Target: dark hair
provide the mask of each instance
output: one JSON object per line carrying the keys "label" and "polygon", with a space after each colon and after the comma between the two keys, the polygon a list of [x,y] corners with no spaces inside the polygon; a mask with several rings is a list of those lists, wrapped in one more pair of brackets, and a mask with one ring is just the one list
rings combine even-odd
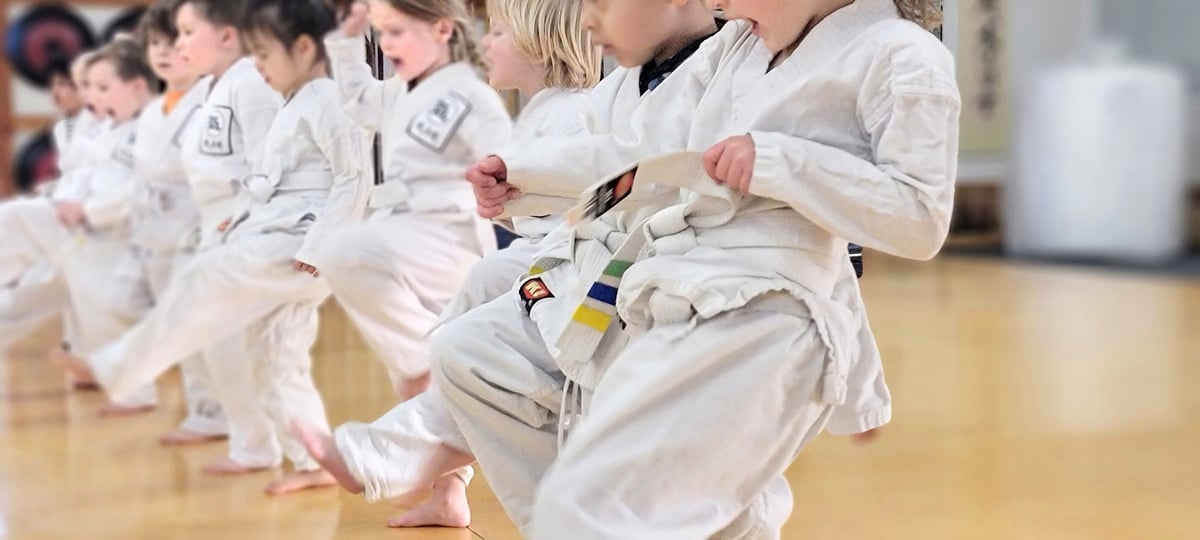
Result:
{"label": "dark hair", "polygon": [[172,11],[173,17],[184,4],[191,4],[203,18],[214,25],[221,26],[232,26],[237,27],[242,23],[245,0],[178,0]]}
{"label": "dark hair", "polygon": [[159,0],[146,10],[141,18],[135,34],[148,46],[152,33],[164,36],[173,42],[178,36],[178,30],[174,20],[175,13],[179,2],[175,0]]}
{"label": "dark hair", "polygon": [[66,79],[71,86],[75,86],[72,75],[72,64],[74,59],[68,55],[57,51],[51,53],[47,65],[48,80],[52,80],[56,77],[60,77]]}
{"label": "dark hair", "polygon": [[117,75],[122,81],[129,81],[139,78],[145,80],[149,89],[153,90],[159,87],[159,81],[150,66],[141,42],[135,38],[127,36],[120,36],[97,51],[95,55],[88,59],[87,65],[89,68],[101,62],[107,61],[112,64]]}
{"label": "dark hair", "polygon": [[324,36],[338,27],[338,21],[334,12],[323,0],[249,0],[245,17],[238,31],[248,38],[256,34],[273,37],[290,49],[300,37],[307,35],[312,39],[317,48],[318,58],[324,61],[327,57],[324,45]]}

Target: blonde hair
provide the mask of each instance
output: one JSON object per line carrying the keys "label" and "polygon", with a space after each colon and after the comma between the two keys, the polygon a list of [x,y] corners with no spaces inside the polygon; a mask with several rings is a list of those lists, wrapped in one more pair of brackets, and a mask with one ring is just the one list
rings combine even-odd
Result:
{"label": "blonde hair", "polygon": [[902,18],[914,22],[931,31],[938,27],[942,22],[943,18],[942,9],[942,0],[893,0]]}
{"label": "blonde hair", "polygon": [[553,88],[590,88],[598,82],[601,76],[601,55],[598,49],[592,46],[588,34],[583,28],[581,22],[582,0],[488,0],[489,18],[507,23],[511,27],[514,44],[526,58],[545,69],[544,85]]}
{"label": "blonde hair", "polygon": [[[96,49],[92,49],[81,53],[71,62],[71,73],[73,81],[76,85],[81,85],[87,82],[87,78],[86,73],[96,55],[100,52]],[[75,80],[77,78],[80,80]]]}
{"label": "blonde hair", "polygon": [[481,71],[487,70],[488,64],[479,47],[479,39],[474,29],[474,23],[471,12],[464,0],[385,0],[389,5],[409,16],[428,23],[444,19],[451,21],[455,25],[449,41],[452,62],[467,61]]}

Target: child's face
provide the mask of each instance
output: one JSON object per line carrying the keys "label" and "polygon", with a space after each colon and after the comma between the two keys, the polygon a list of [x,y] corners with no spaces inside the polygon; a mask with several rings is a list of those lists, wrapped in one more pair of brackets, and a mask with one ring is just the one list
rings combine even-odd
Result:
{"label": "child's face", "polygon": [[371,0],[369,13],[372,25],[379,34],[379,41],[382,52],[392,63],[397,77],[407,81],[417,79],[438,65],[444,57],[448,55],[448,42],[454,26],[448,21],[442,20],[431,23],[414,18],[394,8],[384,0]]}
{"label": "child's face", "polygon": [[70,116],[78,112],[82,106],[82,101],[74,83],[69,79],[63,75],[56,74],[51,77],[50,86],[50,92],[56,110],[63,115]]}
{"label": "child's face", "polygon": [[620,65],[627,67],[641,66],[652,60],[660,53],[665,41],[676,31],[671,22],[678,20],[679,0],[584,0],[582,26],[591,33],[592,44],[602,47],[604,54],[613,56]]}
{"label": "child's face", "polygon": [[147,59],[156,75],[161,79],[170,83],[178,83],[188,79],[190,75],[188,66],[183,62],[179,51],[169,37],[161,33],[151,32],[148,37],[148,41],[146,45]]}
{"label": "child's face", "polygon": [[280,93],[285,96],[291,95],[303,81],[305,71],[304,67],[284,44],[272,36],[257,31],[248,38],[250,50],[255,60],[255,66],[267,84]]}
{"label": "child's face", "polygon": [[176,22],[179,31],[179,35],[175,43],[182,61],[187,64],[191,72],[198,75],[211,74],[217,70],[220,57],[218,53],[221,49],[226,39],[223,30],[228,31],[214,25],[202,16],[191,2],[182,4],[177,13]]}
{"label": "child's face", "polygon": [[544,78],[544,70],[532,62],[519,50],[514,41],[511,28],[507,22],[497,19],[492,21],[489,33],[485,35],[482,41],[483,48],[490,64],[488,75],[490,85],[498,90],[519,89],[540,83]]}
{"label": "child's face", "polygon": [[94,102],[100,114],[109,117],[117,123],[123,123],[133,118],[140,109],[141,104],[136,97],[145,94],[145,82],[136,78],[130,81],[124,81],[118,76],[115,66],[109,61],[101,61],[94,64],[88,71],[88,78],[91,85]]}
{"label": "child's face", "polygon": [[762,39],[764,45],[772,52],[779,52],[793,44],[800,36],[808,22],[816,10],[827,8],[835,4],[846,4],[846,0],[707,0],[711,9],[721,9],[730,20],[746,20],[752,24],[752,32]]}
{"label": "child's face", "polygon": [[85,69],[85,74],[79,80],[78,87],[81,100],[85,109],[94,115],[100,116],[95,100],[93,91]]}

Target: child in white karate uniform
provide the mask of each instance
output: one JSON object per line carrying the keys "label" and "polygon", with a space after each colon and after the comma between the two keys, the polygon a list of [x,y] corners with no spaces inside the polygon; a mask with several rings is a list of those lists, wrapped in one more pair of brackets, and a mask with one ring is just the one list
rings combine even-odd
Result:
{"label": "child in white karate uniform", "polygon": [[[936,3],[886,0],[719,0],[711,3],[731,17],[748,20],[720,64],[692,121],[687,149],[704,152],[705,173],[686,175],[680,204],[656,214],[644,225],[646,248],[654,254],[617,275],[616,309],[636,336],[611,364],[591,396],[586,420],[574,429],[538,490],[531,529],[532,538],[662,538],[711,536],[732,521],[784,472],[800,451],[851,399],[855,315],[835,298],[834,289],[845,273],[847,240],[902,257],[926,260],[936,254],[948,231],[955,174],[960,103],[950,55],[932,34],[913,22],[932,23]],[[591,328],[558,343],[568,355],[597,328]]]}
{"label": "child in white karate uniform", "polygon": [[[117,282],[110,294],[113,304],[134,306],[142,316],[165,290],[173,272],[189,258],[188,244],[199,222],[199,211],[192,197],[182,159],[182,138],[203,102],[209,83],[207,79],[201,81],[182,60],[174,44],[178,34],[174,21],[174,2],[163,0],[150,7],[142,18],[138,32],[145,45],[151,68],[166,84],[165,94],[149,104],[138,118],[135,152],[137,186],[132,201],[131,247],[115,271]],[[181,363],[186,416],[177,429],[159,439],[165,445],[189,444],[222,439],[226,434],[225,420],[219,403],[206,388],[203,371],[203,358],[197,354]]]}
{"label": "child in white karate uniform", "polygon": [[[43,192],[0,202],[0,229],[5,230],[5,241],[0,247],[0,346],[20,338],[64,311],[68,304],[68,292],[54,264],[47,260],[35,261],[32,266],[14,251],[22,246],[15,236],[25,234],[54,234],[53,229],[57,227],[51,194],[58,185],[67,185],[80,165],[83,147],[76,143],[96,120],[84,103],[82,86],[74,79],[71,59],[57,58],[50,63],[50,94],[61,118],[52,128],[59,172],[57,180],[49,186],[50,193]],[[31,218],[37,221],[27,232],[26,221]]]}
{"label": "child in white karate uniform", "polygon": [[[600,79],[601,59],[579,23],[581,0],[495,0],[489,3],[491,29],[482,41],[489,64],[489,83],[498,90],[517,89],[528,101],[514,125],[513,138],[518,141],[549,137],[577,136],[583,133],[588,101],[587,90]],[[371,424],[352,423],[337,428],[336,449],[324,447],[334,442],[309,435],[313,453],[347,461],[339,467],[354,478],[347,488],[364,492],[371,501],[398,497],[428,484],[423,465],[437,460],[440,453],[469,453],[436,387],[402,404]],[[562,223],[561,217],[549,215],[539,218],[524,218],[511,223],[524,236],[505,249],[489,254],[474,265],[461,291],[441,317],[446,321],[508,292],[519,278],[527,273],[544,237]],[[471,520],[465,492],[471,469],[467,467],[433,481],[433,496],[421,505],[388,522],[390,526],[409,527],[433,525],[463,527]],[[557,201],[560,212],[575,201],[563,198]]]}
{"label": "child in white karate uniform", "polygon": [[[136,322],[142,313],[130,303],[114,304],[109,297],[115,284],[112,272],[97,270],[115,267],[127,249],[130,234],[131,204],[135,187],[134,175],[137,117],[154,97],[158,82],[147,62],[142,44],[133,37],[117,37],[89,60],[88,76],[97,110],[109,118],[112,127],[98,144],[103,156],[78,187],[77,200],[59,203],[59,220],[76,235],[76,240],[67,242],[59,263],[70,293],[72,308],[77,314],[78,337],[73,346],[74,353],[83,356],[90,354],[103,344],[118,337]],[[150,381],[104,408],[103,414],[119,415],[143,412],[153,408],[157,401],[155,385]]]}
{"label": "child in white karate uniform", "polygon": [[[201,213],[201,224],[196,227],[193,244],[201,243],[201,231],[207,231],[210,239],[218,234],[218,225],[230,216],[234,189],[251,171],[251,162],[256,161],[266,132],[281,103],[280,96],[264,83],[247,57],[236,25],[241,22],[241,6],[225,2],[202,0],[190,0],[173,4],[179,33],[177,44],[184,61],[197,75],[205,74],[213,76],[198,83],[207,94],[203,105],[180,137],[182,158],[193,198]],[[227,416],[230,441],[230,455],[206,467],[206,471],[213,474],[228,474],[246,469],[237,463],[255,463],[271,460],[270,438],[273,431],[272,423],[257,411],[255,388],[249,386],[245,376],[228,381],[212,381],[211,387]],[[250,349],[239,333],[222,340],[211,339],[204,352],[205,361],[226,361],[231,358],[250,358],[264,352]],[[57,360],[68,363],[77,359],[61,355]],[[162,370],[150,369],[156,376]],[[201,373],[207,376],[207,366]]]}
{"label": "child in white karate uniform", "polygon": [[362,35],[366,28],[363,4],[354,3],[351,18],[326,40],[344,107],[362,127],[381,134],[384,182],[372,190],[367,221],[338,231],[310,263],[321,269],[333,292],[374,352],[384,360],[396,392],[402,401],[428,388],[429,372],[426,337],[441,312],[465,280],[471,265],[496,247],[492,227],[477,216],[470,186],[461,181],[464,170],[511,136],[511,120],[498,94],[479,78],[482,63],[464,0],[371,0],[370,17],[378,33],[383,54],[394,64],[396,75],[384,82],[373,79],[363,59]]}
{"label": "child in white karate uniform", "polygon": [[[214,363],[213,378],[222,382],[245,376],[256,394],[254,414],[267,418],[272,427],[255,462],[236,464],[251,470],[277,466],[284,455],[295,465],[295,472],[267,485],[267,493],[278,494],[335,483],[285,429],[288,419],[300,419],[328,432],[322,401],[312,381],[309,349],[316,337],[317,307],[330,294],[324,282],[302,271],[314,250],[329,240],[328,232],[360,218],[370,186],[363,134],[339,108],[336,85],[326,76],[328,66],[320,37],[337,26],[333,12],[319,1],[254,0],[250,5],[243,29],[265,81],[286,97],[286,104],[273,121],[263,143],[262,159],[240,188],[231,219],[217,238],[220,244],[198,254],[175,279],[151,314],[134,330],[90,359],[90,365],[71,367],[92,373],[107,390],[118,395],[162,371],[185,355],[199,351],[207,341],[242,332],[247,340],[270,341],[284,353],[251,360],[248,368],[244,359]],[[265,334],[245,333],[247,326],[265,328]]]}

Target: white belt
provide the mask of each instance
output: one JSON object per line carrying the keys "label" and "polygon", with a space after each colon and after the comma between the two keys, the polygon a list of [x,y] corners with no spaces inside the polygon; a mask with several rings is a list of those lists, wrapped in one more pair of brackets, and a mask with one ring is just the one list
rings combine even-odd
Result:
{"label": "white belt", "polygon": [[260,203],[266,203],[276,192],[283,191],[319,190],[329,190],[333,184],[332,172],[325,170],[320,171],[297,171],[284,174],[258,175],[253,175],[245,179],[243,183],[245,189]]}
{"label": "white belt", "polygon": [[428,180],[409,182],[394,180],[372,187],[368,207],[375,209],[399,207],[415,212],[459,211],[474,212],[474,198],[469,184],[464,180],[460,182],[444,180]]}

